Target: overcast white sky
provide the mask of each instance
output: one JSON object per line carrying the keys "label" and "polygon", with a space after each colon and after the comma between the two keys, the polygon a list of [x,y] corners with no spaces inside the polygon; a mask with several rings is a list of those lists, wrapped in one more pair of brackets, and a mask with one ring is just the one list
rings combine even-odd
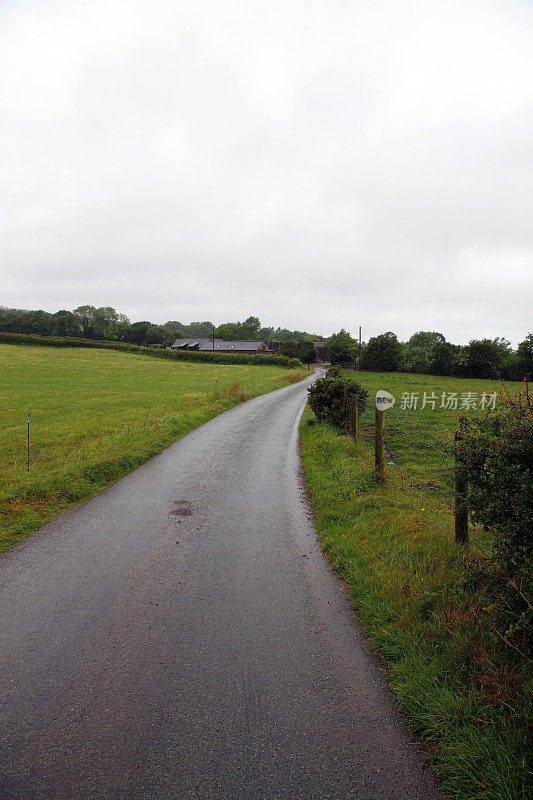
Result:
{"label": "overcast white sky", "polygon": [[516,345],[533,327],[533,3],[515,0],[280,0],[206,2],[197,0],[0,0],[0,305],[54,311],[83,304],[110,305],[135,320],[211,320],[217,323],[258,315],[263,323],[327,334],[362,324],[364,339],[390,329],[406,340],[415,330],[437,330],[459,344],[474,338],[505,336]]}

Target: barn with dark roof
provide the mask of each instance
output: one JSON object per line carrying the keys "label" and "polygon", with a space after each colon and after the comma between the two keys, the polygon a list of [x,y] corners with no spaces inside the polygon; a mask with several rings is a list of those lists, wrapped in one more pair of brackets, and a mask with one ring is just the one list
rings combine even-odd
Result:
{"label": "barn with dark roof", "polygon": [[200,339],[191,338],[187,339],[178,339],[171,345],[170,349],[175,350],[187,350],[199,352],[218,352],[244,354],[254,355],[259,354],[274,354],[274,350],[271,350],[266,342],[253,340],[239,341],[226,341],[218,339]]}

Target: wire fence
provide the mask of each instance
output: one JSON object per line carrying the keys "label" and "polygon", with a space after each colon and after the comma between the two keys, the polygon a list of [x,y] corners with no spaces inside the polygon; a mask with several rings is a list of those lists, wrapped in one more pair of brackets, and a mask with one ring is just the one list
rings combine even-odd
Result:
{"label": "wire fence", "polygon": [[[413,414],[409,414],[399,409],[390,408],[385,411],[378,410],[374,403],[358,398],[356,405],[350,398],[345,402],[346,428],[357,442],[361,442],[367,450],[374,447],[375,453],[374,468],[378,474],[401,499],[410,503],[439,526],[448,529],[454,526],[457,541],[466,541],[468,531],[463,512],[458,525],[457,470],[455,460],[455,431],[433,425]],[[353,421],[354,407],[358,417],[357,424]],[[465,512],[460,502],[458,511]]]}

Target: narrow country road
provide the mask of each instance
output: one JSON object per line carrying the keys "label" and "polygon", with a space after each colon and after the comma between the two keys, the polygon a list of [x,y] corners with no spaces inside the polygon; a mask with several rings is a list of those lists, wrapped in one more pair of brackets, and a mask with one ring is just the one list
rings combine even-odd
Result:
{"label": "narrow country road", "polygon": [[232,409],[178,441],[101,494],[58,517],[0,558],[1,610],[0,797],[5,800],[401,800],[440,798],[440,793],[422,763],[415,741],[398,715],[378,665],[358,629],[340,581],[330,571],[319,547],[302,487],[297,446],[298,424],[312,378]]}

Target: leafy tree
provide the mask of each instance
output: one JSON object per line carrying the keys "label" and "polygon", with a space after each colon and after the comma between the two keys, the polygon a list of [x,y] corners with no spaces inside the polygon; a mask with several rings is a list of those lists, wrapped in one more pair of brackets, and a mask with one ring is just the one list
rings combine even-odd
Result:
{"label": "leafy tree", "polygon": [[148,321],[140,321],[132,324],[126,332],[124,341],[140,345],[144,343],[148,332],[150,328],[155,327]]}
{"label": "leafy tree", "polygon": [[402,346],[402,367],[405,371],[413,373],[426,374],[430,371],[431,354],[434,347],[445,342],[443,334],[437,332],[423,331],[419,331],[412,335],[407,343]]}
{"label": "leafy tree", "polygon": [[448,342],[438,342],[433,347],[430,354],[429,367],[429,373],[439,375],[452,375],[456,374],[458,361],[462,349],[459,345],[454,345]]}
{"label": "leafy tree", "polygon": [[39,335],[48,335],[52,334],[53,324],[50,314],[41,310],[36,311],[30,311],[25,315],[24,322],[25,332]]}
{"label": "leafy tree", "polygon": [[215,330],[215,337],[221,339],[228,341],[236,341],[243,338],[241,328],[241,323],[232,323],[228,322],[218,326]]}
{"label": "leafy tree", "polygon": [[169,346],[174,343],[175,339],[184,339],[188,338],[183,330],[178,329],[176,330],[169,330],[165,328],[166,331],[165,344]]}
{"label": "leafy tree", "polygon": [[125,315],[117,313],[115,309],[111,307],[101,307],[97,308],[89,305],[84,305],[75,309],[73,313],[80,319],[82,326],[83,336],[90,339],[117,340],[123,337],[125,328],[129,324],[129,320]]}
{"label": "leafy tree", "polygon": [[256,317],[249,317],[243,322],[229,322],[222,324],[216,328],[215,333],[216,338],[232,341],[241,340],[257,340],[261,337],[259,336],[260,326],[260,320]]}
{"label": "leafy tree", "polygon": [[83,337],[91,339],[97,338],[95,334],[94,326],[96,310],[94,306],[87,305],[83,305],[74,309],[73,313],[78,316],[81,322],[83,334]]}
{"label": "leafy tree", "polygon": [[402,346],[402,365],[404,370],[411,373],[427,374],[429,372],[430,356],[428,349],[425,347],[407,345]]}
{"label": "leafy tree", "polygon": [[302,363],[307,364],[315,363],[317,359],[317,351],[311,338],[299,343],[298,357]]}
{"label": "leafy tree", "polygon": [[257,339],[260,327],[260,320],[256,317],[250,316],[241,324],[242,336],[244,340],[248,339],[253,340]]}
{"label": "leafy tree", "polygon": [[469,344],[463,349],[457,365],[457,371],[462,377],[485,378],[509,378],[515,365],[514,355],[509,342],[501,337],[496,339],[471,340]]}
{"label": "leafy tree", "polygon": [[418,331],[410,337],[408,344],[412,347],[418,347],[429,351],[437,344],[446,341],[444,335],[436,332]]}
{"label": "leafy tree", "polygon": [[297,358],[299,351],[299,342],[295,340],[289,340],[281,343],[279,350],[280,354],[288,356],[290,358]]}
{"label": "leafy tree", "polygon": [[533,376],[533,334],[529,333],[523,341],[518,345],[517,356],[519,375],[520,379],[526,375]]}
{"label": "leafy tree", "polygon": [[73,337],[77,338],[82,336],[83,330],[79,317],[70,311],[61,310],[52,315],[53,335],[56,336]]}
{"label": "leafy tree", "polygon": [[187,337],[194,338],[211,338],[214,325],[209,321],[205,321],[203,322],[191,322],[189,325],[183,326]]}
{"label": "leafy tree", "polygon": [[371,337],[363,352],[360,367],[367,370],[389,372],[397,370],[401,364],[402,354],[402,347],[396,335],[392,332],[388,332],[375,337]]}
{"label": "leafy tree", "polygon": [[258,338],[266,342],[270,341],[274,341],[274,327],[261,327],[258,332]]}
{"label": "leafy tree", "polygon": [[331,363],[347,363],[355,361],[357,350],[357,343],[346,330],[342,329],[337,333],[327,339],[326,345]]}
{"label": "leafy tree", "polygon": [[149,345],[154,344],[164,344],[167,334],[167,330],[162,326],[150,325],[146,331],[144,342]]}

